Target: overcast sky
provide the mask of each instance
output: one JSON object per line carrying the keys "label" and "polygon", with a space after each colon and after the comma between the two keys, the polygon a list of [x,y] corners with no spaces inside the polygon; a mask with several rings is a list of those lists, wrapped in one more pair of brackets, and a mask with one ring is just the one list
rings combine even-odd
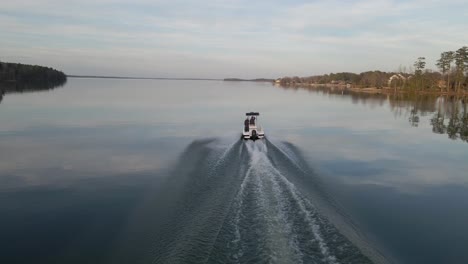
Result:
{"label": "overcast sky", "polygon": [[169,77],[210,77],[214,78],[235,77],[251,78],[258,77],[278,77],[288,75],[306,76],[325,73],[345,71],[358,72],[375,69],[393,71],[401,66],[410,66],[418,56],[426,56],[428,68],[435,68],[434,64],[441,52],[456,49],[468,44],[468,2],[464,0],[408,0],[306,1],[248,0],[214,1],[194,0],[182,1],[142,0],[17,0],[2,2],[0,6],[0,60],[45,65],[60,69],[70,74],[109,75]]}

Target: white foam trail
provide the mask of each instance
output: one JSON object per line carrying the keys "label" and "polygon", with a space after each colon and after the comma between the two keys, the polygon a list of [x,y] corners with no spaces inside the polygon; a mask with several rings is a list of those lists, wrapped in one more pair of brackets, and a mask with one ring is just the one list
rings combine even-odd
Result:
{"label": "white foam trail", "polygon": [[283,226],[282,231],[290,237],[289,245],[292,250],[294,255],[297,256],[293,263],[303,263],[302,259],[303,257],[303,253],[300,249],[298,245],[298,239],[297,235],[292,228],[292,224],[288,221],[287,212],[287,205],[284,200],[285,199],[281,195],[282,190],[275,177],[267,177],[271,183],[273,190],[273,194],[277,203],[279,204],[278,208],[277,213],[279,221],[281,222]]}
{"label": "white foam trail", "polygon": [[[298,246],[297,236],[293,231],[291,225],[285,213],[286,204],[284,202],[284,198],[280,196],[281,189],[274,177],[274,173],[271,169],[272,164],[269,161],[267,155],[268,148],[264,142],[258,142],[261,143],[250,148],[252,156],[254,156],[256,160],[256,164],[255,169],[257,177],[262,184],[263,185],[259,185],[259,191],[264,199],[270,199],[275,201],[268,201],[264,200],[264,208],[271,212],[267,215],[267,225],[269,228],[269,241],[275,251],[274,254],[275,259],[281,262],[303,263],[302,258],[303,255]],[[266,198],[267,194],[273,195],[273,197]],[[266,188],[271,187],[271,190]],[[281,260],[277,258],[283,258]]]}
{"label": "white foam trail", "polygon": [[308,200],[301,198],[299,193],[295,186],[280,172],[276,168],[272,167],[272,169],[276,171],[278,175],[280,180],[287,186],[290,192],[294,199],[297,203],[304,214],[307,221],[312,229],[314,236],[318,243],[322,254],[326,257],[329,263],[337,263],[336,258],[330,254],[326,243],[324,240],[322,235],[320,231],[320,226],[316,222],[315,218],[312,216],[311,212],[307,209],[306,204],[310,207],[315,208]]}
{"label": "white foam trail", "polygon": [[[241,234],[241,228],[240,224],[243,204],[245,199],[244,197],[248,191],[255,192],[254,196],[256,201],[256,206],[259,208],[267,208],[266,204],[267,200],[263,191],[264,187],[258,173],[254,173],[258,168],[261,158],[260,154],[262,149],[264,151],[266,147],[265,145],[261,146],[249,144],[253,142],[247,142],[244,144],[250,156],[249,164],[237,194],[234,200],[234,204],[233,208],[235,215],[233,220],[234,232],[234,240],[230,242],[239,250],[231,256],[234,258],[237,263],[240,263],[240,259],[244,254],[241,243],[242,239]],[[251,188],[247,188],[249,184],[251,184]],[[259,215],[265,218],[265,215],[261,214]]]}
{"label": "white foam trail", "polygon": [[[245,174],[245,176],[240,186],[240,188],[234,200],[234,206],[233,210],[235,210],[234,222],[234,226],[235,230],[234,229],[235,239],[231,242],[240,250],[232,256],[236,261],[239,264],[239,258],[243,256],[243,251],[239,244],[241,240],[240,225],[240,221],[242,210],[246,186],[252,177],[252,172],[255,165],[258,159],[253,159],[249,162],[249,166]],[[242,144],[241,149],[239,152],[239,157],[242,153],[242,149],[245,144]],[[250,153],[252,149],[251,146],[247,145],[247,148]]]}
{"label": "white foam trail", "polygon": [[[267,151],[266,144],[247,144],[247,148],[252,158],[252,166],[256,166],[256,169],[264,169],[264,176],[271,174],[276,175],[276,179],[283,183],[287,188],[287,190],[304,215],[306,221],[310,227],[315,240],[317,242],[321,252],[324,257],[323,261],[334,264],[338,263],[335,256],[331,254],[320,230],[320,227],[313,215],[306,207],[315,208],[310,202],[302,197],[296,187],[277,169],[272,164],[267,155]],[[276,181],[277,186],[278,190],[281,188]],[[280,201],[284,198],[278,197]],[[297,163],[295,165],[300,168]],[[285,152],[284,154],[289,157]],[[250,171],[253,168],[249,168]]]}

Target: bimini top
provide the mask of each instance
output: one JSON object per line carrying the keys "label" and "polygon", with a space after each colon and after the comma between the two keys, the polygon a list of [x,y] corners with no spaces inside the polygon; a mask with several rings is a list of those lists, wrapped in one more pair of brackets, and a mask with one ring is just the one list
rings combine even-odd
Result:
{"label": "bimini top", "polygon": [[259,113],[257,112],[250,112],[245,114],[247,115],[245,116],[259,116]]}

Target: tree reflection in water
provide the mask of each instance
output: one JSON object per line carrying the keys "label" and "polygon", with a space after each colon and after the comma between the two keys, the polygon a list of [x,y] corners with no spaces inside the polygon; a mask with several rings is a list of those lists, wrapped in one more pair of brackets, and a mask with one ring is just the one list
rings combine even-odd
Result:
{"label": "tree reflection in water", "polygon": [[466,101],[463,99],[453,103],[453,110],[449,114],[449,119],[446,130],[449,138],[454,139],[460,139],[468,143],[468,117]]}
{"label": "tree reflection in water", "polygon": [[13,93],[25,93],[36,92],[49,91],[54,89],[65,85],[67,80],[60,80],[52,82],[31,82],[27,83],[21,82],[0,82],[0,103],[1,103],[5,95]]}
{"label": "tree reflection in water", "polygon": [[365,93],[355,92],[345,88],[336,87],[314,86],[278,86],[284,89],[291,89],[295,90],[302,89],[329,97],[349,97],[353,104],[368,104],[372,107],[376,105],[382,106],[387,102],[391,110],[396,117],[402,117],[407,118],[411,126],[418,127],[421,120],[420,116],[431,116],[430,121],[433,132],[437,134],[447,134],[450,139],[455,140],[459,139],[468,142],[468,127],[467,96],[452,96],[428,94],[402,93],[389,94],[381,93]]}
{"label": "tree reflection in water", "polygon": [[436,102],[437,110],[431,119],[432,131],[439,134],[447,134],[450,139],[460,139],[468,143],[468,115],[467,111],[466,98],[446,97],[439,97]]}

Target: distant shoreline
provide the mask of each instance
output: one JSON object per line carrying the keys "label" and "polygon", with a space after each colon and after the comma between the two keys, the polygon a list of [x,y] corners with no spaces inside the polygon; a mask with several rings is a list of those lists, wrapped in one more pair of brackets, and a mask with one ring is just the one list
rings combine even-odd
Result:
{"label": "distant shoreline", "polygon": [[118,79],[143,80],[182,80],[203,81],[201,80],[210,81],[220,81],[223,79],[203,78],[178,78],[158,77],[142,77],[122,76],[104,76],[84,75],[67,75],[67,77],[74,78],[90,78],[111,79]]}
{"label": "distant shoreline", "polygon": [[248,82],[273,82],[276,80],[274,79],[260,78],[252,79],[230,78],[219,79],[215,78],[181,78],[159,77],[146,77],[124,76],[109,76],[89,75],[67,75],[67,77],[74,78],[89,78],[112,79],[121,79],[140,80],[138,79],[145,80],[180,80],[203,81],[225,81]]}
{"label": "distant shoreline", "polygon": [[269,82],[273,83],[275,80],[276,79],[259,78],[253,79],[249,79],[231,78],[226,78],[222,80],[224,81],[228,81],[245,82]]}
{"label": "distant shoreline", "polygon": [[62,86],[66,83],[67,79],[66,75],[61,71],[45,66],[6,62],[5,62],[0,62],[0,102],[4,94],[17,92],[21,93],[25,92],[43,90],[48,90]]}

